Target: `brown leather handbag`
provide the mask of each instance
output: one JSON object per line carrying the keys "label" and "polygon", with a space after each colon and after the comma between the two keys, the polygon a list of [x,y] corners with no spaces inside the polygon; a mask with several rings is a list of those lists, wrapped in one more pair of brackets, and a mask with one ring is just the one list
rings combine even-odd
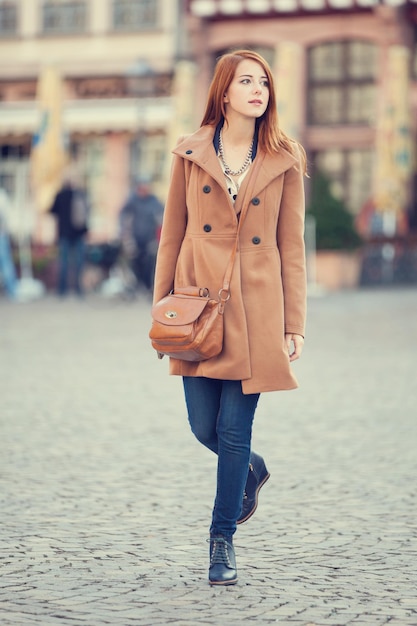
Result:
{"label": "brown leather handbag", "polygon": [[223,315],[225,302],[229,297],[229,292],[221,290],[219,300],[211,299],[208,289],[195,287],[177,288],[174,292],[163,298],[152,307],[152,326],[149,334],[153,348],[157,351],[160,359],[165,355],[188,361],[200,361],[212,358],[221,352],[223,345]]}

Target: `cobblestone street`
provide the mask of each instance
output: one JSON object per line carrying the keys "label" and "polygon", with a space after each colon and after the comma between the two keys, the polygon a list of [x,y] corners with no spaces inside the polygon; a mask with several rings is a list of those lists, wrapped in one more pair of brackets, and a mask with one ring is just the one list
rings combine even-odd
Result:
{"label": "cobblestone street", "polygon": [[39,301],[13,305],[0,298],[0,568],[0,626],[204,625],[233,626],[240,624],[308,626],[417,626],[417,290],[410,289],[348,291],[310,299],[306,344],[302,360],[293,365],[301,386],[297,391],[263,394],[254,425],[254,449],[264,455],[272,477],[261,492],[259,507],[253,518],[238,528],[235,538],[239,583],[231,588],[211,588],[207,583],[208,551],[207,537],[215,483],[215,457],[201,447],[189,432],[180,378],[167,376],[167,360],[158,361],[149,344],[150,303],[142,296],[136,302],[97,306],[71,299],[60,301],[51,296]]}

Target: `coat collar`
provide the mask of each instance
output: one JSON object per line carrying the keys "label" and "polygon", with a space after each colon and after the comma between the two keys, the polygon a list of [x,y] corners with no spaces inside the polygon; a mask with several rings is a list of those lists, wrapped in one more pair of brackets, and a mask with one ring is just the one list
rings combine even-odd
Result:
{"label": "coat collar", "polygon": [[218,182],[224,186],[224,175],[218,160],[213,144],[213,138],[215,130],[214,126],[203,126],[191,135],[180,138],[179,142],[173,152],[175,154],[185,159],[196,163]]}
{"label": "coat collar", "polygon": [[[203,126],[191,135],[180,138],[179,142],[173,152],[175,154],[183,158],[194,162],[216,180],[222,186],[224,186],[224,175],[217,157],[213,144],[213,138],[215,130],[215,126]],[[257,169],[257,174],[255,178],[250,175],[250,171],[243,182],[241,190],[243,193],[243,187],[246,187],[245,183],[250,179],[251,193],[254,197],[261,192],[271,181],[292,167],[297,163],[297,158],[282,148],[281,152],[273,155],[267,154],[259,149],[252,167],[259,161]]]}

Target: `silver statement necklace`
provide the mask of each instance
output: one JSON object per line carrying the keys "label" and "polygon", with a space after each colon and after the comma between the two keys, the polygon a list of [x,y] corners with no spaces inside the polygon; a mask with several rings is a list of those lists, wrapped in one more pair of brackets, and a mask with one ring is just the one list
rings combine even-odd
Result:
{"label": "silver statement necklace", "polygon": [[223,144],[222,137],[222,131],[220,131],[219,140],[219,155],[223,165],[225,173],[232,176],[239,176],[244,173],[251,163],[253,146],[253,138],[250,145],[244,162],[242,166],[237,170],[232,170],[227,164],[225,160]]}

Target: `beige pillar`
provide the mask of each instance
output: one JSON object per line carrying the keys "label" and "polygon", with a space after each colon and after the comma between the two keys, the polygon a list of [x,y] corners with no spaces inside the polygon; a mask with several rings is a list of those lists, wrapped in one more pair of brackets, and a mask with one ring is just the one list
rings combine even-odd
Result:
{"label": "beige pillar", "polygon": [[172,92],[172,106],[171,123],[167,135],[167,147],[168,157],[166,160],[166,165],[164,178],[165,182],[164,186],[166,189],[169,181],[172,158],[171,151],[175,146],[178,138],[184,135],[192,133],[196,129],[194,111],[195,102],[194,98],[196,69],[194,63],[186,60],[181,60],[176,63]]}
{"label": "beige pillar", "polygon": [[107,3],[100,0],[92,0],[88,6],[90,11],[91,25],[91,33],[94,35],[98,35],[105,34],[111,30],[111,21],[112,17],[111,12],[112,3]]}
{"label": "beige pillar", "polygon": [[20,0],[20,11],[19,15],[20,23],[20,31],[23,38],[33,38],[40,30],[41,26],[40,22],[42,13],[41,10],[41,4],[40,0]]}
{"label": "beige pillar", "polygon": [[409,197],[410,183],[413,168],[411,126],[409,69],[410,59],[410,51],[405,47],[398,45],[391,45],[386,52],[386,61],[383,73],[383,81],[380,86],[379,105],[377,120],[375,173],[374,182],[374,195],[376,210],[399,217],[406,208]]}
{"label": "beige pillar", "polygon": [[129,137],[127,133],[111,133],[105,139],[104,178],[101,182],[102,188],[100,214],[100,226],[99,230],[102,237],[106,239],[112,239],[117,235],[118,229],[118,216],[119,212],[126,200],[129,190]]}
{"label": "beige pillar", "polygon": [[303,108],[304,99],[303,96],[303,49],[299,44],[289,41],[282,41],[277,44],[275,51],[275,58],[273,66],[274,77],[276,84],[276,94],[280,126],[282,130],[292,138],[297,140],[301,140],[304,119]]}

